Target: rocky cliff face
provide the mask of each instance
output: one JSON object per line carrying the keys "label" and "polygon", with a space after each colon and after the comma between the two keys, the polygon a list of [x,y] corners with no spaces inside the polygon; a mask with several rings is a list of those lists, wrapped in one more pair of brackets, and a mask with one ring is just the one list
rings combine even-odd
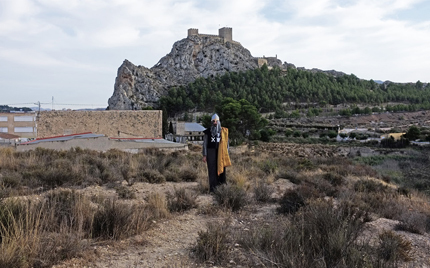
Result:
{"label": "rocky cliff face", "polygon": [[[176,42],[173,46],[171,52],[164,57],[153,67],[149,69],[142,66],[136,66],[126,59],[118,70],[113,95],[108,101],[110,110],[139,110],[148,106],[157,107],[157,103],[161,96],[166,94],[169,88],[187,84],[200,77],[206,78],[224,74],[226,72],[233,72],[244,71],[258,67],[257,61],[246,48],[235,42],[225,42],[224,39],[214,36],[204,36],[194,35]],[[273,58],[267,62],[269,66],[278,66],[282,67],[282,61]]]}

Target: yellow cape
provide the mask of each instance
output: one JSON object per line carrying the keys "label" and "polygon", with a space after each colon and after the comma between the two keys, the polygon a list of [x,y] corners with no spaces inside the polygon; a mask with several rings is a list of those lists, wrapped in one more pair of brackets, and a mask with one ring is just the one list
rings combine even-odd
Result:
{"label": "yellow cape", "polygon": [[217,170],[218,176],[222,173],[224,172],[224,168],[232,165],[230,159],[228,152],[228,129],[223,127],[221,129],[221,138],[219,144],[217,160]]}

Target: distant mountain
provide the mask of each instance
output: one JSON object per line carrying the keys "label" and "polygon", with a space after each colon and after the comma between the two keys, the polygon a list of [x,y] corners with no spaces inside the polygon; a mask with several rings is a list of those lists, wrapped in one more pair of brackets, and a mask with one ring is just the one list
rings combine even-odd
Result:
{"label": "distant mountain", "polygon": [[6,105],[0,105],[0,112],[4,112],[17,111],[30,111],[33,109],[26,107],[13,107]]}

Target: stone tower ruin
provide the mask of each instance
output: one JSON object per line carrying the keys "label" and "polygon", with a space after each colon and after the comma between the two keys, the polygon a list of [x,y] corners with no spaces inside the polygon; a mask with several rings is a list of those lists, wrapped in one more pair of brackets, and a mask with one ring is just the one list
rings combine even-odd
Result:
{"label": "stone tower ruin", "polygon": [[224,27],[220,29],[219,30],[219,35],[222,39],[223,37],[225,41],[227,41],[232,42],[233,41],[232,34],[232,28]]}
{"label": "stone tower ruin", "polygon": [[230,42],[239,43],[234,41],[233,42],[232,33],[232,28],[228,27],[222,27],[224,28],[220,28],[219,31],[218,35],[204,34],[200,34],[198,30],[199,29],[193,28],[188,29],[188,37],[198,35],[198,36],[207,37],[216,37],[221,38],[225,41],[223,42]]}

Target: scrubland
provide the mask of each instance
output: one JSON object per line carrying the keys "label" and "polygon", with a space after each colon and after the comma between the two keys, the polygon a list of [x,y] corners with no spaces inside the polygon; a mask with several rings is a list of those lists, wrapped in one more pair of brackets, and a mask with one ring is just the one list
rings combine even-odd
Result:
{"label": "scrubland", "polygon": [[[231,148],[232,167],[227,168],[227,184],[220,186],[214,194],[208,194],[206,167],[202,161],[199,146],[190,145],[190,150],[171,152],[148,150],[144,153],[134,154],[119,151],[97,152],[77,148],[67,151],[58,151],[42,149],[26,152],[16,152],[8,148],[0,150],[0,267],[52,267],[74,259],[92,262],[94,267],[100,267],[90,256],[95,245],[113,245],[137,236],[143,238],[163,220],[172,220],[186,214],[204,218],[206,223],[191,246],[185,249],[188,253],[180,262],[162,263],[159,267],[416,267],[430,266],[430,206],[427,188],[430,183],[428,150],[419,150],[407,155],[350,158],[344,157],[301,157],[260,150],[261,145]],[[144,190],[157,184],[159,191]],[[142,242],[139,247],[151,247]],[[132,267],[143,267],[137,263]]]}

